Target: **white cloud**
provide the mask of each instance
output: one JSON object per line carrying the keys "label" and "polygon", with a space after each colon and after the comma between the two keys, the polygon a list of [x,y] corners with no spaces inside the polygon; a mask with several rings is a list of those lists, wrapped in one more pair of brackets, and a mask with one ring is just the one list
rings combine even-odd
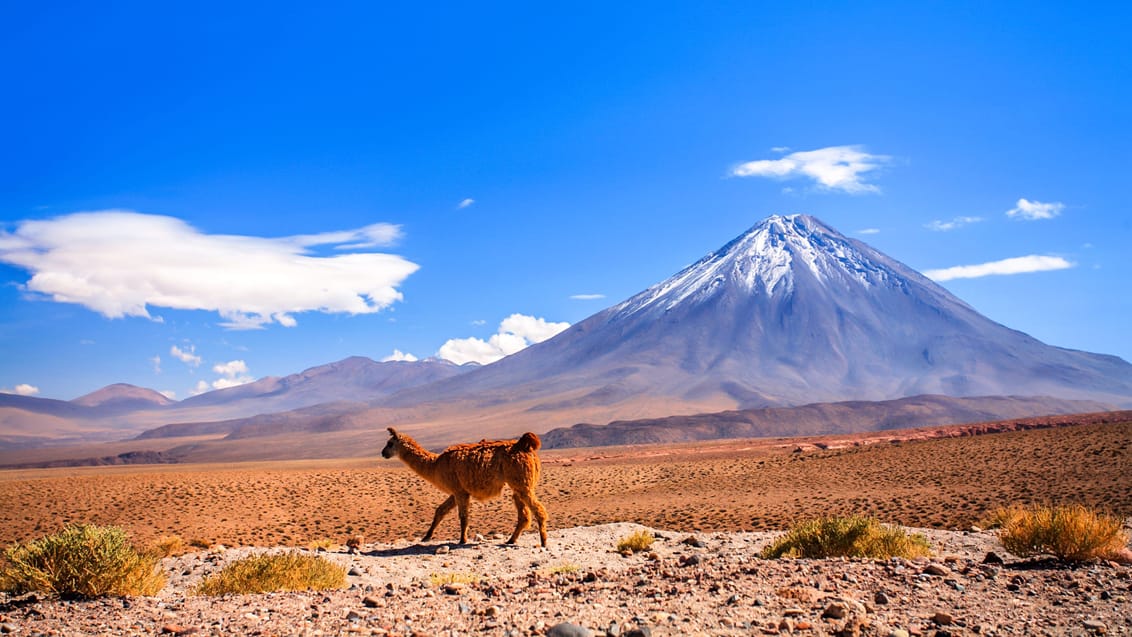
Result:
{"label": "white cloud", "polygon": [[605,294],[576,294],[568,297],[573,300],[599,300],[605,298]]}
{"label": "white cloud", "polygon": [[877,228],[863,228],[865,229],[858,230],[857,233],[863,235],[873,235],[878,234],[882,231]]}
{"label": "white cloud", "polygon": [[[394,243],[401,235],[399,226],[379,223],[354,230],[277,238],[205,234],[177,218],[116,210],[77,213],[51,219],[21,222],[14,232],[0,231],[0,261],[22,267],[32,274],[24,289],[57,302],[75,303],[112,318],[131,316],[150,318],[149,308],[160,308],[215,311],[225,320],[220,324],[231,329],[257,329],[273,323],[294,327],[296,313],[315,311],[330,313],[362,314],[378,312],[403,298],[397,287],[419,266],[397,255],[355,250]],[[322,257],[311,252],[318,246],[346,252]]]}
{"label": "white cloud", "polygon": [[1031,201],[1024,198],[1020,198],[1015,207],[1005,213],[1007,216],[1013,218],[1017,217],[1026,220],[1040,220],[1051,219],[1058,216],[1066,206],[1060,202],[1052,202],[1048,203],[1037,201]]}
{"label": "white cloud", "polygon": [[159,390],[158,394],[159,393],[171,400],[176,400],[177,393],[173,390],[165,389],[167,390]]}
{"label": "white cloud", "polygon": [[162,360],[160,355],[156,355],[148,359],[153,366],[154,372],[156,374],[161,374],[162,372],[161,364]]}
{"label": "white cloud", "polygon": [[459,209],[463,209],[467,208],[475,203],[475,200],[471,198],[466,198],[459,202],[457,206]]}
{"label": "white cloud", "polygon": [[248,367],[245,361],[241,360],[234,360],[228,362],[216,364],[212,368],[214,372],[221,375],[222,377],[212,382],[211,389],[222,389],[246,384],[255,381],[248,373]]}
{"label": "white cloud", "polygon": [[957,266],[941,269],[927,270],[922,273],[926,276],[936,281],[946,281],[955,279],[974,278],[997,275],[1010,275],[1072,268],[1075,264],[1060,257],[1037,255],[1029,255],[974,265]]}
{"label": "white cloud", "polygon": [[393,353],[381,360],[381,362],[414,362],[420,360],[416,356],[410,353],[401,352],[399,349],[394,349]]}
{"label": "white cloud", "polygon": [[195,355],[195,346],[189,344],[186,349],[182,349],[175,345],[170,347],[170,354],[179,360],[192,367],[198,367],[202,361],[201,357]]}
{"label": "white cloud", "polygon": [[808,178],[816,182],[820,189],[837,190],[853,194],[868,193],[878,193],[880,188],[864,182],[865,174],[881,168],[890,161],[890,156],[869,154],[859,145],[829,147],[810,151],[793,152],[779,159],[750,161],[734,167],[729,174],[739,177],[765,177],[779,179],[798,177]]}
{"label": "white cloud", "polygon": [[23,396],[32,396],[38,394],[40,391],[38,387],[24,383],[16,385],[13,389],[0,389],[0,393],[13,394]]}
{"label": "white cloud", "polygon": [[515,313],[508,317],[501,322],[497,332],[486,341],[473,337],[461,339],[450,339],[437,351],[437,356],[458,364],[473,362],[487,364],[519,351],[532,344],[548,339],[569,327],[569,322],[548,322],[543,319]]}
{"label": "white cloud", "polygon": [[971,216],[959,216],[948,221],[934,220],[924,226],[930,230],[944,232],[960,228],[964,226],[984,221],[981,217]]}

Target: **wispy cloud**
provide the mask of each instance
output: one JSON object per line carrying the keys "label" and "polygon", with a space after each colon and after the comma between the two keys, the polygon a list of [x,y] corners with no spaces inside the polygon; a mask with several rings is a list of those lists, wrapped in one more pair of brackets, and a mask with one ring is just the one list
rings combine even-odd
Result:
{"label": "wispy cloud", "polygon": [[192,367],[198,367],[202,361],[201,357],[195,354],[195,346],[191,345],[186,346],[186,349],[182,349],[174,344],[170,349],[170,354],[175,358]]}
{"label": "wispy cloud", "polygon": [[460,209],[464,209],[469,207],[475,203],[475,199],[471,198],[466,198],[461,200],[457,206]]}
{"label": "wispy cloud", "polygon": [[607,297],[603,294],[576,294],[569,297],[572,300],[599,300]]}
{"label": "wispy cloud", "polygon": [[880,188],[865,182],[866,175],[883,167],[890,162],[890,156],[869,154],[860,145],[846,145],[790,153],[779,159],[764,159],[742,163],[731,170],[730,175],[740,177],[762,177],[778,179],[805,178],[813,180],[820,189],[845,192],[853,194],[878,193]]}
{"label": "wispy cloud", "polygon": [[856,234],[865,235],[875,235],[881,233],[880,229],[876,228],[863,228],[865,229],[858,230]]}
{"label": "wispy cloud", "polygon": [[922,273],[926,276],[936,281],[946,281],[956,279],[977,278],[998,275],[1009,275],[1058,270],[1072,268],[1075,264],[1061,257],[1038,255],[1020,256],[981,264],[956,266],[940,269],[927,270]]}
{"label": "wispy cloud", "polygon": [[486,341],[474,337],[448,340],[438,351],[438,356],[458,364],[472,362],[487,364],[519,351],[532,344],[548,339],[569,327],[569,322],[549,322],[544,319],[515,313],[508,317],[501,322],[497,332]]}
{"label": "wispy cloud", "polygon": [[10,389],[6,388],[0,389],[0,393],[20,395],[21,396],[33,396],[39,393],[40,389],[37,387],[26,383],[16,384],[14,388]]}
{"label": "wispy cloud", "polygon": [[947,221],[938,220],[934,220],[924,226],[933,231],[942,232],[951,231],[969,225],[983,221],[983,218],[975,216],[959,216]]}
{"label": "wispy cloud", "polygon": [[[277,238],[206,234],[177,218],[116,210],[77,213],[51,219],[21,222],[13,232],[0,231],[0,261],[22,267],[32,274],[23,289],[57,302],[76,303],[111,318],[133,316],[154,319],[148,308],[215,311],[225,320],[220,325],[233,329],[259,329],[273,323],[294,327],[296,313],[311,312],[362,314],[377,312],[402,299],[398,286],[419,266],[397,255],[357,250],[391,244],[402,236],[398,225],[376,224],[353,230]],[[319,246],[340,252],[331,256],[316,256],[311,249]]]}
{"label": "wispy cloud", "polygon": [[394,349],[393,353],[381,359],[381,362],[414,362],[420,360],[416,356],[410,353],[401,352],[399,349]]}
{"label": "wispy cloud", "polygon": [[1007,211],[1006,215],[1011,218],[1016,218],[1026,220],[1043,220],[1055,218],[1064,210],[1065,204],[1058,202],[1049,202],[1031,201],[1024,198],[1020,198],[1015,207]]}
{"label": "wispy cloud", "polygon": [[162,369],[161,365],[162,361],[160,355],[155,355],[148,360],[152,364],[154,373],[157,374],[162,374]]}

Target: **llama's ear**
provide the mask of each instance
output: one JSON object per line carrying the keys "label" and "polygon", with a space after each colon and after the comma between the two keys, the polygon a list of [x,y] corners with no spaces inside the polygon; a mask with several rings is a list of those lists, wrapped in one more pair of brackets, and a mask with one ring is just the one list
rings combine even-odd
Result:
{"label": "llama's ear", "polygon": [[396,437],[398,434],[394,428],[390,427],[386,428],[392,436]]}

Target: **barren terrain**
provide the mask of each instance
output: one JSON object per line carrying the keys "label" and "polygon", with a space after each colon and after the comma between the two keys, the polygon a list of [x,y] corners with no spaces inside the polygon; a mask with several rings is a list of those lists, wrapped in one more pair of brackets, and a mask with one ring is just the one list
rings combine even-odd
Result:
{"label": "barren terrain", "polygon": [[[444,522],[434,543],[417,543],[442,495],[396,461],[374,459],[228,465],[160,465],[0,471],[0,543],[52,533],[67,521],[122,525],[143,544],[168,533],[213,548],[166,560],[171,583],[156,598],[76,602],[0,597],[0,625],[17,634],[321,634],[544,634],[557,623],[574,622],[609,635],[648,625],[653,634],[758,634],[792,630],[802,634],[1005,634],[1132,634],[1132,575],[1128,567],[1108,563],[1071,569],[1044,562],[983,565],[987,551],[1005,555],[990,532],[967,533],[992,508],[1011,503],[1081,503],[1132,516],[1132,422],[923,440],[875,438],[717,441],[693,444],[542,452],[544,467],[539,492],[550,513],[551,547],[543,551],[529,532],[515,549],[497,546],[515,520],[509,497],[472,505],[472,532],[487,537],[465,548],[450,544],[457,534],[455,516]],[[754,556],[774,533],[801,519],[831,513],[874,513],[886,522],[925,528],[937,550],[931,562],[761,561]],[[302,546],[322,539],[342,544],[352,533],[366,536],[362,556],[336,551],[327,555],[352,569],[351,590],[329,593],[295,593],[211,599],[191,595],[191,585],[250,548],[216,548]],[[643,524],[660,532],[655,556],[620,557],[611,548],[634,524]],[[448,591],[429,580],[449,572],[473,574],[475,581]],[[680,543],[689,534],[703,540],[703,548]]]}

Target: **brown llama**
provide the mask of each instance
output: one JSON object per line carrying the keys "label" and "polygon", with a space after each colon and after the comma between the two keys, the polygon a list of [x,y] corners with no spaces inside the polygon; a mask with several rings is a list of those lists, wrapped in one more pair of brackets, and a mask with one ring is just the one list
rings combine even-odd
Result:
{"label": "brown llama", "polygon": [[507,543],[514,544],[529,525],[532,511],[537,522],[542,548],[547,546],[547,512],[534,493],[541,471],[541,463],[537,453],[542,443],[536,434],[527,432],[517,440],[504,440],[452,445],[438,454],[426,450],[410,437],[389,427],[391,436],[381,455],[387,459],[396,455],[416,473],[435,486],[450,495],[436,510],[432,523],[422,540],[430,540],[441,521],[454,507],[458,507],[461,545],[467,542],[469,499],[485,500],[499,495],[505,483],[511,488],[518,518],[514,531]]}

